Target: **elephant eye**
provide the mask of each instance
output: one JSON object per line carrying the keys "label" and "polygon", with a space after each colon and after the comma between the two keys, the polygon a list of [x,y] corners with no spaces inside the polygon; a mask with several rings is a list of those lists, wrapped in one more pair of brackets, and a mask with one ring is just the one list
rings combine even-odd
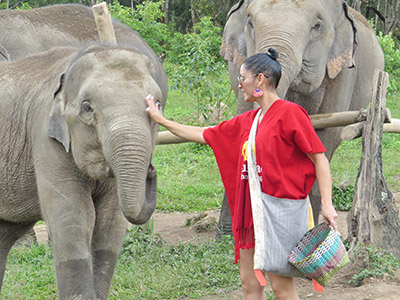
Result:
{"label": "elephant eye", "polygon": [[88,101],[86,100],[82,102],[81,106],[81,110],[87,113],[89,113],[93,112],[93,109],[91,103]]}
{"label": "elephant eye", "polygon": [[312,28],[312,30],[319,31],[321,29],[322,25],[322,20],[320,19],[319,18]]}
{"label": "elephant eye", "polygon": [[155,104],[160,111],[162,110],[161,102],[158,100],[155,102]]}
{"label": "elephant eye", "polygon": [[249,27],[253,29],[254,27],[252,20],[249,18],[248,21],[248,25],[251,26]]}
{"label": "elephant eye", "polygon": [[314,38],[318,37],[320,35],[322,28],[322,20],[320,19],[318,19],[315,23],[311,29],[311,37]]}

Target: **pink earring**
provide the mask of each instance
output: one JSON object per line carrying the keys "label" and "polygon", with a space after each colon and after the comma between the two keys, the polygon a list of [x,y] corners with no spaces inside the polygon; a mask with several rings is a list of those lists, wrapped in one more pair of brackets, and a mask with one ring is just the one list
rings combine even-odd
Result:
{"label": "pink earring", "polygon": [[261,97],[263,95],[263,91],[260,89],[255,88],[253,91],[252,95],[257,98],[257,97]]}

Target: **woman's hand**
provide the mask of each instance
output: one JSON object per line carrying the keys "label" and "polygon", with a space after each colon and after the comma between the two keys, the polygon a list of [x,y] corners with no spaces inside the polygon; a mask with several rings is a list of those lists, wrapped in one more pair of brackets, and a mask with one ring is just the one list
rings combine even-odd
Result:
{"label": "woman's hand", "polygon": [[146,102],[148,107],[146,109],[147,112],[153,121],[159,124],[166,120],[165,119],[163,116],[159,107],[154,101],[154,100],[153,96],[149,95],[148,94],[145,99]]}
{"label": "woman's hand", "polygon": [[322,204],[321,213],[322,216],[324,221],[327,225],[331,225],[337,232],[338,230],[338,228],[336,222],[338,215],[336,211],[333,206],[334,205],[328,204],[326,205]]}
{"label": "woman's hand", "polygon": [[171,121],[165,118],[164,117],[154,101],[153,97],[149,94],[145,99],[147,106],[146,110],[150,117],[157,123],[169,130],[171,133],[188,141],[203,144],[207,144],[203,137],[203,133],[206,128],[204,127],[189,126],[180,124],[176,122]]}

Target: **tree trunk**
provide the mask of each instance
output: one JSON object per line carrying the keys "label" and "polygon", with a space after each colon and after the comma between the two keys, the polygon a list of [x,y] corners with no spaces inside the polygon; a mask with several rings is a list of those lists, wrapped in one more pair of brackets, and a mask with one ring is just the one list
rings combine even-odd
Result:
{"label": "tree trunk", "polygon": [[389,34],[389,33],[394,31],[395,29],[399,27],[399,19],[400,1],[398,0],[392,0],[390,1],[385,1],[385,24],[384,30],[385,34]]}
{"label": "tree trunk", "polygon": [[195,11],[195,5],[194,0],[191,0],[190,3],[190,10],[191,16],[192,24],[193,28],[195,24],[196,24]]}
{"label": "tree trunk", "polygon": [[164,5],[165,21],[165,22],[163,23],[168,24],[168,20],[169,6],[169,0],[165,0]]}
{"label": "tree trunk", "polygon": [[362,143],[362,159],[356,184],[352,210],[347,219],[348,225],[348,239],[350,243],[350,247],[353,248],[359,243],[371,245],[378,248],[382,248],[400,257],[400,228],[399,211],[395,204],[393,195],[388,188],[383,174],[382,167],[381,144],[384,119],[384,110],[386,102],[386,90],[388,78],[388,73],[381,71],[376,71],[373,98],[363,132]]}
{"label": "tree trunk", "polygon": [[355,10],[360,12],[361,6],[361,0],[354,0],[352,6],[353,10],[354,8]]}

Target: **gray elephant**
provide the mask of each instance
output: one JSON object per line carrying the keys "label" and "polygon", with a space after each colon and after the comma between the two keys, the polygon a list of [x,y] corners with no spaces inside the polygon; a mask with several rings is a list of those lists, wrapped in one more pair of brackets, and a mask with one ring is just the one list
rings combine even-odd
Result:
{"label": "gray elephant", "polygon": [[[30,54],[46,51],[57,46],[74,46],[78,47],[99,41],[98,33],[92,10],[92,8],[77,4],[66,4],[64,5],[55,5],[27,10],[0,10],[0,56],[0,61],[7,59],[12,60],[26,56]],[[159,59],[154,52],[144,40],[133,30],[121,23],[113,19],[113,25],[118,46],[126,47],[135,47],[148,56],[151,60],[155,61]],[[158,78],[162,85],[167,86],[167,82],[164,75],[161,63],[154,66]]]}
{"label": "gray elephant", "polygon": [[[268,48],[272,47],[278,50],[282,67],[282,76],[278,89],[279,96],[295,102],[305,108],[309,114],[327,113],[360,109],[365,107],[371,101],[374,69],[382,70],[384,66],[383,54],[374,33],[366,19],[360,14],[347,6],[344,0],[242,0],[230,9],[224,32],[221,54],[228,61],[230,78],[238,100],[238,114],[253,108],[251,104],[245,104],[238,90],[239,67],[245,58],[259,52],[267,52]],[[327,149],[326,154],[329,160],[340,143],[341,128],[332,128],[316,131]],[[320,205],[319,192],[315,184],[310,196],[314,212],[314,219],[318,220]],[[225,200],[224,206],[226,211],[227,204]]]}
{"label": "gray elephant", "polygon": [[167,92],[163,83],[157,80],[158,60],[153,61],[139,49],[93,45],[86,48],[57,47],[48,51],[11,62],[0,63],[0,239],[0,281],[3,279],[6,261],[10,249],[16,240],[43,218],[46,222],[53,245],[59,299],[107,299],[113,273],[127,227],[127,220],[134,224],[142,224],[148,220],[154,211],[156,199],[156,171],[150,163],[158,127],[146,114],[145,96],[151,93],[164,106]]}
{"label": "gray elephant", "polygon": [[[0,286],[3,279],[7,255],[15,240],[31,229],[37,220],[42,219],[46,221],[53,242],[57,281],[60,299],[106,299],[127,224],[126,218],[133,224],[141,224],[147,221],[154,209],[156,197],[156,172],[151,164],[151,160],[157,128],[148,118],[145,109],[144,97],[151,92],[164,106],[167,96],[167,78],[158,57],[141,37],[135,32],[113,19],[118,48],[92,47],[78,54],[79,50],[98,41],[98,35],[91,8],[79,5],[56,5],[27,11],[0,11],[0,61],[15,61],[11,63],[0,63],[0,111],[2,115],[0,131],[1,144],[0,152]],[[49,52],[17,61],[29,55],[51,49],[58,46],[71,46],[75,48],[56,48]]]}

